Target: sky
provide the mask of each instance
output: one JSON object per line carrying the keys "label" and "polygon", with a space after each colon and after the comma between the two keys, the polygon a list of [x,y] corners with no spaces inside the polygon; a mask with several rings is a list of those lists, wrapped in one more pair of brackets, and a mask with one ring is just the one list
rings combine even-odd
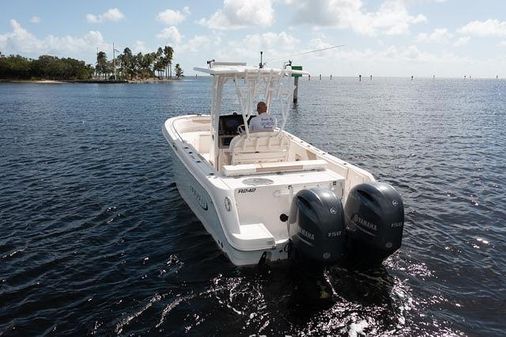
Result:
{"label": "sky", "polygon": [[[471,76],[477,78],[506,78],[506,0],[243,0],[170,1],[154,0],[137,1],[129,0],[74,1],[39,0],[17,0],[3,3],[0,12],[0,52],[5,55],[14,54],[35,58],[43,54],[83,59],[88,63],[95,64],[97,50],[103,50],[112,59],[112,46],[121,51],[127,46],[134,52],[150,52],[169,44],[175,51],[173,63],[179,63],[187,75],[194,75],[194,66],[205,66],[207,60],[232,61],[244,61],[251,65],[258,65],[261,50],[268,66],[281,67],[284,62],[289,60],[316,75],[355,76],[359,74],[379,76],[456,77]],[[311,53],[305,52],[334,46],[339,47]]]}

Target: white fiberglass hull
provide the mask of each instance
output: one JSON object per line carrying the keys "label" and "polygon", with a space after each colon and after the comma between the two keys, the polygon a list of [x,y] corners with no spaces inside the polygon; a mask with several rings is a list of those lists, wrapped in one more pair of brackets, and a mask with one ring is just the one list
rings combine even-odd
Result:
{"label": "white fiberglass hull", "polygon": [[[257,264],[263,257],[269,262],[286,259],[289,239],[286,218],[294,195],[299,191],[313,187],[322,187],[334,191],[342,200],[353,185],[375,180],[370,174],[317,149],[297,138],[285,132],[290,138],[293,146],[297,147],[286,162],[276,164],[285,167],[297,167],[297,172],[270,172],[263,167],[255,172],[236,175],[237,171],[227,175],[224,169],[218,170],[211,164],[202,144],[202,139],[207,139],[206,130],[210,121],[209,116],[190,115],[172,118],[166,121],[163,128],[164,135],[170,145],[175,165],[174,170],[176,184],[182,197],[232,263],[239,266]],[[252,165],[232,165],[223,167],[232,170],[250,167]],[[325,168],[313,170],[314,163],[325,164]],[[310,156],[300,159],[293,159],[299,155]],[[196,148],[201,146],[200,151]]]}
{"label": "white fiberglass hull", "polygon": [[[234,265],[253,265],[258,263],[262,256],[265,250],[253,251],[242,251],[233,247],[226,238],[218,215],[218,211],[214,202],[207,190],[190,171],[180,158],[176,155],[175,151],[170,151],[175,162],[174,171],[176,185],[181,196],[193,212],[202,223],[207,232],[211,235],[219,247],[228,257]],[[282,252],[273,257],[270,253],[270,260],[279,259],[287,259],[286,252]],[[284,246],[279,248],[283,250]]]}

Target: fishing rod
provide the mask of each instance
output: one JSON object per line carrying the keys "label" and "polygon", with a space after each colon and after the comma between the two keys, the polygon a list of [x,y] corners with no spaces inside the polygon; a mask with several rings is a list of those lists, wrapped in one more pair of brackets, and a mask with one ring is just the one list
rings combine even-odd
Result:
{"label": "fishing rod", "polygon": [[[279,59],[268,61],[271,62],[271,63],[279,61],[283,61],[289,58],[294,58],[292,57],[299,56],[324,51],[341,47],[345,46],[343,45],[335,45],[333,46],[327,47],[308,51],[296,54],[289,55],[285,57]],[[266,61],[265,64],[267,63]]]}

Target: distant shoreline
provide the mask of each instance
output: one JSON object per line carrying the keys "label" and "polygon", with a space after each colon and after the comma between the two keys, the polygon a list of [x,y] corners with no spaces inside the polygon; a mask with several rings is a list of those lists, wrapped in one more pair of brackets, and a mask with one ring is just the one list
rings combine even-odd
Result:
{"label": "distant shoreline", "polygon": [[130,83],[134,84],[141,83],[165,83],[180,80],[178,79],[155,79],[133,80],[73,80],[49,80],[45,79],[37,80],[29,80],[7,79],[0,79],[0,83],[22,83],[45,84],[53,84],[76,83],[99,84],[126,84]]}

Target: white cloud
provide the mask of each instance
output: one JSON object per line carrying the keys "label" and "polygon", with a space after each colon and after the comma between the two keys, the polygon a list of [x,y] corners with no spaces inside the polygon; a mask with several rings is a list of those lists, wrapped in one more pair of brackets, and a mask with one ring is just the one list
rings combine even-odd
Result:
{"label": "white cloud", "polygon": [[257,26],[268,27],[272,25],[274,21],[274,12],[271,0],[258,0],[254,1],[248,0],[224,0],[224,6],[208,18],[203,18],[197,22],[209,28],[220,30],[233,29],[238,29],[250,26]]}
{"label": "white cloud", "polygon": [[291,6],[296,10],[294,21],[297,23],[303,23],[320,26],[332,26],[344,29],[351,29],[360,34],[372,36],[379,34],[394,35],[407,34],[411,25],[427,21],[426,17],[420,14],[414,16],[409,14],[404,0],[385,0],[381,5],[377,11],[369,12],[364,8],[361,0],[291,0]]}
{"label": "white cloud", "polygon": [[257,50],[275,50],[279,49],[283,50],[287,50],[296,48],[299,44],[300,40],[291,35],[284,32],[277,33],[269,32],[268,33],[247,35],[241,42],[242,47],[243,49],[245,45],[250,47],[248,49]]}
{"label": "white cloud", "polygon": [[212,45],[221,45],[221,37],[217,36],[211,36],[213,37],[202,35],[196,35],[190,39],[185,43],[181,45],[177,46],[178,51],[183,52],[181,53],[187,52],[196,53],[196,52],[200,53],[204,50]]}
{"label": "white cloud", "polygon": [[473,36],[484,37],[506,37],[506,21],[501,21],[494,19],[490,19],[485,21],[474,21],[470,22],[458,30],[459,33]]}
{"label": "white cloud", "polygon": [[310,40],[309,45],[311,50],[315,50],[329,48],[333,46],[332,44],[327,41],[325,41],[327,36],[323,35],[321,37],[315,38]]}
{"label": "white cloud", "polygon": [[178,43],[180,42],[182,37],[180,33],[176,27],[174,26],[164,28],[157,36],[158,38],[168,42],[171,43]]}
{"label": "white cloud", "polygon": [[95,52],[97,47],[101,48],[108,47],[103,38],[102,34],[98,31],[90,31],[84,35],[79,37],[67,35],[68,36],[59,36],[49,35],[42,39],[38,38],[24,28],[15,20],[10,20],[11,32],[0,34],[0,49],[9,53],[25,53],[37,56],[41,54],[63,54],[66,56],[73,55],[77,57],[83,52]]}
{"label": "white cloud", "polygon": [[285,32],[276,33],[271,32],[260,34],[249,34],[240,40],[228,41],[227,44],[218,50],[214,57],[218,60],[222,60],[245,61],[250,64],[258,64],[259,58],[258,51],[263,50],[263,60],[270,66],[280,66],[283,61],[287,61],[289,56],[294,54],[298,51],[301,41],[293,36]]}
{"label": "white cloud", "polygon": [[470,38],[469,36],[465,36],[457,39],[453,44],[454,47],[458,47],[466,45],[469,42]]}
{"label": "white cloud", "polygon": [[158,13],[157,18],[157,20],[169,25],[176,25],[185,20],[186,16],[190,14],[190,12],[189,7],[184,7],[182,12],[178,10],[167,9],[163,11]]}
{"label": "white cloud", "polygon": [[40,41],[32,34],[25,29],[15,20],[11,18],[10,24],[12,31],[4,34],[0,34],[0,49],[5,50],[10,50],[16,53],[23,52],[27,52],[29,53],[41,49],[43,46],[42,41]]}
{"label": "white cloud", "polygon": [[431,77],[434,73],[437,77],[456,76],[460,77],[460,72],[464,69],[469,69],[469,64],[473,62],[470,58],[459,56],[450,52],[446,52],[430,53],[414,45],[402,46],[391,45],[375,49],[368,48],[364,49],[337,48],[327,51],[330,55],[322,58],[315,54],[309,54],[304,56],[305,59],[304,64],[306,69],[314,74],[323,74],[327,75],[332,73],[339,76],[358,76],[358,74],[367,75],[371,74],[376,77],[381,76],[396,76],[408,78],[412,75],[416,77]]}
{"label": "white cloud", "polygon": [[123,13],[117,8],[113,8],[109,9],[105,12],[101,14],[96,15],[94,14],[87,14],[86,16],[86,20],[91,23],[100,23],[109,21],[112,22],[117,22],[123,20],[125,17]]}
{"label": "white cloud", "polygon": [[453,34],[449,33],[447,29],[445,28],[436,28],[433,32],[429,34],[425,33],[419,33],[416,39],[418,42],[427,43],[448,43],[449,41],[453,36]]}
{"label": "white cloud", "polygon": [[41,22],[41,18],[37,16],[32,16],[30,20],[31,23],[39,23]]}
{"label": "white cloud", "polygon": [[146,47],[145,42],[143,41],[137,40],[131,50],[132,50],[133,53],[136,54],[140,52],[144,54],[154,51]]}

